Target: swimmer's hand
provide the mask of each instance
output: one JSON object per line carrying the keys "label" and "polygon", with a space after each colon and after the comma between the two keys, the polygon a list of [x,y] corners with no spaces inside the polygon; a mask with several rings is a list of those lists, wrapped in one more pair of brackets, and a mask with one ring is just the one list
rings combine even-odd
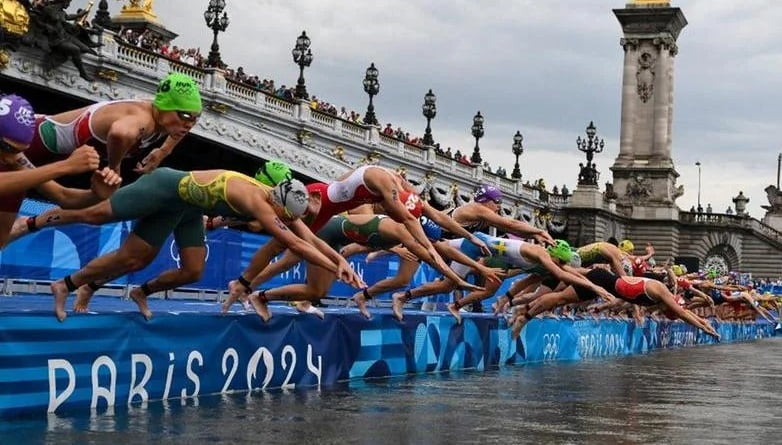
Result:
{"label": "swimmer's hand", "polygon": [[533,235],[533,238],[539,243],[545,246],[551,246],[555,245],[555,241],[551,235],[547,231],[543,230],[540,233]]}
{"label": "swimmer's hand", "polygon": [[68,170],[68,174],[77,174],[90,171],[97,170],[99,166],[100,158],[96,150],[91,146],[87,145],[83,145],[70,154],[71,155],[64,162]]}
{"label": "swimmer's hand", "polygon": [[355,272],[346,261],[342,260],[337,264],[337,268],[336,275],[339,280],[357,289],[362,289],[368,287],[364,282]]}
{"label": "swimmer's hand", "polygon": [[492,253],[491,249],[487,246],[485,242],[476,236],[474,234],[469,240],[470,242],[476,246],[481,250],[482,256],[490,256],[493,254]]}
{"label": "swimmer's hand", "polygon": [[140,174],[146,174],[157,168],[162,161],[166,157],[166,153],[160,148],[156,148],[148,153],[142,160],[137,163],[133,171]]}
{"label": "swimmer's hand", "polygon": [[491,268],[481,265],[481,267],[477,269],[480,274],[489,282],[492,282],[496,284],[500,284],[507,275],[506,270],[499,268]]}
{"label": "swimmer's hand", "polygon": [[122,179],[118,173],[108,167],[102,169],[94,172],[91,178],[91,191],[101,200],[107,199],[122,185]]}

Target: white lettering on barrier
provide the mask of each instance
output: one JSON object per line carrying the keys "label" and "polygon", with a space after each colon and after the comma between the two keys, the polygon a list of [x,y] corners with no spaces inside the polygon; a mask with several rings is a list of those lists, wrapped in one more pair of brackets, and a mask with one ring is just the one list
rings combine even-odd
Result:
{"label": "white lettering on barrier", "polygon": [[363,282],[364,278],[364,262],[352,261],[348,263],[352,269],[359,277]]}
{"label": "white lettering on barrier", "polygon": [[[48,364],[49,394],[48,412],[54,412],[69,399],[76,389],[76,374],[73,365],[66,359],[49,359]],[[115,405],[117,372],[116,363],[109,357],[104,355],[97,358],[92,364],[91,371],[92,385],[91,408],[95,409],[100,398],[105,399],[109,407]],[[148,354],[136,353],[131,355],[130,363],[131,370],[127,403],[131,405],[134,401],[145,403],[151,399],[147,387],[154,373],[154,363]],[[260,347],[250,358],[247,368],[247,390],[264,389],[270,384],[275,372],[275,361],[272,353],[267,347]],[[186,368],[186,376],[194,387],[192,393],[188,394],[187,388],[182,388],[180,394],[183,399],[197,397],[200,393],[200,378],[197,372],[204,366],[204,357],[198,350],[189,352]],[[281,388],[291,389],[296,387],[293,378],[298,362],[296,349],[291,345],[284,345],[281,353],[280,360],[281,368],[286,374]],[[239,367],[239,355],[235,348],[227,348],[223,354],[221,366],[225,381],[220,392],[224,393],[229,391]],[[312,344],[307,344],[307,370],[316,377],[317,386],[321,385],[323,362],[322,355],[314,356]],[[175,366],[174,362],[175,354],[170,351],[162,399],[167,400],[171,392],[174,376]],[[67,373],[67,385],[59,394],[56,379],[59,369]],[[108,387],[100,386],[99,374],[102,367],[107,368],[109,377]],[[264,377],[260,387],[254,387],[253,382],[259,374],[259,366],[262,362],[265,369]],[[144,370],[139,380],[139,365],[143,365]]]}
{"label": "white lettering on barrier", "polygon": [[317,384],[319,388],[321,384],[322,366],[322,356],[320,355],[317,356],[318,362],[317,366],[315,366],[312,360],[313,356],[313,350],[312,345],[308,344],[307,349],[307,366],[309,371],[316,375],[317,379]]}
{"label": "white lettering on barrier", "polygon": [[[131,354],[131,381],[128,399],[128,404],[132,404],[134,396],[138,395],[143,403],[149,401],[149,396],[145,387],[152,375],[152,367],[153,367],[151,358],[145,354]],[[136,384],[137,370],[137,364],[144,364],[144,374],[140,383]]]}
{"label": "white lettering on barrier", "polygon": [[595,334],[585,334],[579,335],[577,343],[578,353],[581,358],[588,358],[618,355],[624,351],[624,344],[623,335],[616,333],[610,333],[608,334],[599,333]]}
{"label": "white lettering on barrier", "polygon": [[292,269],[293,276],[293,280],[297,281],[303,279],[302,275],[302,271],[301,262],[298,262]]}
{"label": "white lettering on barrier", "polygon": [[[199,395],[200,389],[200,379],[198,375],[192,369],[194,361],[197,361],[199,367],[203,366],[203,358],[202,354],[198,351],[191,351],[188,357],[186,372],[187,377],[193,382],[194,386],[194,392],[189,395],[194,397]],[[189,396],[187,393],[186,388],[182,388],[181,392],[181,396],[183,399]]]}
{"label": "white lettering on barrier", "polygon": [[[75,389],[75,371],[72,365],[67,360],[61,359],[49,359],[48,364],[49,394],[49,402],[47,412],[52,413],[66,400],[71,396]],[[65,389],[60,395],[57,395],[56,380],[56,370],[63,369],[68,376],[68,383]]]}
{"label": "white lettering on barrier", "polygon": [[[286,345],[283,349],[281,358],[282,366],[283,370],[288,369],[288,372],[281,386],[284,389],[291,389],[295,387],[295,384],[289,383],[293,373],[296,363],[296,354],[294,349],[291,345]],[[291,363],[289,368],[286,358],[288,355],[291,359]]]}
{"label": "white lettering on barrier", "polygon": [[[108,406],[113,406],[115,403],[116,387],[116,380],[117,372],[115,363],[111,359],[109,356],[104,355],[99,357],[93,363],[91,371],[92,391],[91,408],[95,409],[99,398],[104,398],[106,401]],[[101,367],[106,367],[109,372],[109,388],[99,386],[98,374]]]}
{"label": "white lettering on barrier", "polygon": [[[271,352],[265,347],[260,347],[251,357],[247,368],[246,377],[248,390],[261,389],[265,389],[268,384],[271,380],[273,375],[273,358]],[[262,358],[266,369],[266,373],[261,388],[253,388],[252,383],[253,379],[256,377],[258,365]]]}
{"label": "white lettering on barrier", "polygon": [[220,392],[224,393],[228,392],[228,389],[235,375],[238,368],[238,352],[233,348],[228,348],[224,353],[222,359],[222,372],[224,376],[227,371],[227,359],[230,358],[232,359],[232,367],[229,374],[226,379],[224,384]]}
{"label": "white lettering on barrier", "polygon": [[169,398],[169,395],[173,377],[174,363],[175,354],[172,351],[169,355],[169,359],[170,363],[168,367],[166,379],[163,396],[162,397],[164,400]]}

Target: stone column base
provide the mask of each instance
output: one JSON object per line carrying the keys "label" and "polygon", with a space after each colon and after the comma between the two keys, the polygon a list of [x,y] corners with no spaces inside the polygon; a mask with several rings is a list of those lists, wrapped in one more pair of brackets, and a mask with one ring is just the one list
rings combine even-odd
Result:
{"label": "stone column base", "polygon": [[603,195],[597,186],[589,186],[579,185],[573,192],[569,202],[569,207],[600,209],[603,209]]}
{"label": "stone column base", "polygon": [[762,222],[778,231],[782,232],[782,214],[774,214],[768,213],[763,217]]}
{"label": "stone column base", "polygon": [[677,207],[659,206],[652,206],[634,205],[632,208],[631,218],[645,220],[678,220],[679,216],[679,210]]}

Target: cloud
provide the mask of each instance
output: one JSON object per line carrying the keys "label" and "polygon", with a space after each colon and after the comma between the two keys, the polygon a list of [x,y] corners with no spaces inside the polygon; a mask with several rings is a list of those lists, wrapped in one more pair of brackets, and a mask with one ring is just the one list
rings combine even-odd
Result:
{"label": "cloud", "polygon": [[[624,0],[505,0],[476,2],[464,0],[426,0],[402,3],[390,0],[325,2],[316,0],[228,0],[229,29],[219,36],[223,58],[233,66],[244,66],[247,71],[291,86],[299,75],[290,53],[296,37],[304,28],[312,39],[313,63],[305,72],[309,91],[336,105],[363,112],[368,102],[360,84],[367,66],[374,61],[380,71],[381,92],[375,101],[378,118],[421,136],[426,123],[420,111],[424,93],[431,87],[438,98],[438,114],[432,125],[435,136],[442,144],[471,150],[474,144],[468,128],[477,109],[486,117],[486,135],[480,145],[492,165],[512,165],[511,142],[517,128],[525,135],[525,151],[521,161],[525,178],[545,177],[547,184],[567,183],[572,190],[583,155],[575,148],[575,139],[593,119],[606,143],[605,152],[596,157],[603,181],[610,180],[609,168],[618,152],[622,69],[621,28],[610,9],[624,7]],[[775,182],[779,127],[782,116],[776,93],[782,89],[782,26],[782,4],[775,0],[740,2],[732,0],[675,1],[690,22],[678,38],[679,54],[676,59],[673,153],[686,193],[677,203],[687,210],[697,199],[697,171],[693,162],[702,161],[702,200],[723,212],[740,189],[751,198],[750,211],[755,217],[763,216],[764,186]],[[155,8],[162,22],[181,35],[175,42],[183,46],[200,46],[206,53],[211,43],[211,31],[205,27],[202,15],[207,3],[178,1],[155,1]],[[82,6],[86,1],[75,1],[73,6]]]}

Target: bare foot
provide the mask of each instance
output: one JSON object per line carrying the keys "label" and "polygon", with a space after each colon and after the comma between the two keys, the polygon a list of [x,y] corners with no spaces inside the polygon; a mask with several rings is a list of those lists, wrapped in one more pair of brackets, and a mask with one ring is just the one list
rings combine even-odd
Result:
{"label": "bare foot", "polygon": [[392,311],[393,315],[397,320],[402,321],[404,316],[403,315],[403,309],[405,302],[406,304],[406,299],[403,294],[395,294],[393,296]]}
{"label": "bare foot", "polygon": [[462,320],[459,308],[453,303],[452,303],[447,306],[449,312],[456,318],[457,324],[461,324]]}
{"label": "bare foot", "polygon": [[300,312],[317,316],[321,319],[325,319],[325,315],[322,310],[314,306],[308,301],[299,301],[295,303],[296,309]]}
{"label": "bare foot", "polygon": [[517,316],[512,325],[511,334],[511,339],[515,341],[519,338],[522,331],[527,321],[524,316]]}
{"label": "bare foot", "polygon": [[18,217],[14,222],[7,242],[9,243],[29,233],[27,222],[27,217]]}
{"label": "bare foot", "polygon": [[74,312],[79,313],[84,313],[88,312],[88,306],[94,292],[89,286],[83,285],[77,289],[76,294],[76,298],[74,302],[73,307]]}
{"label": "bare foot", "polygon": [[[233,280],[229,282],[229,295],[227,299],[223,302],[221,309],[223,313],[227,312],[234,303],[239,300],[243,297],[246,299],[248,293],[246,287],[237,280]],[[249,309],[249,308],[245,306],[245,309]]]}
{"label": "bare foot", "polygon": [[507,305],[508,301],[508,297],[503,295],[498,298],[497,299],[492,305],[494,315],[497,316],[505,310],[505,306]]}
{"label": "bare foot", "polygon": [[137,304],[139,311],[144,317],[147,321],[152,318],[152,313],[149,308],[147,302],[147,298],[144,294],[140,287],[136,287],[130,291],[129,297]]}
{"label": "bare foot", "polygon": [[249,300],[258,315],[266,322],[271,318],[271,314],[268,308],[266,299],[261,297],[259,292],[254,292],[249,295]]}
{"label": "bare foot", "polygon": [[371,315],[367,308],[367,301],[362,292],[354,295],[353,300],[356,304],[359,311],[365,318],[370,319]]}
{"label": "bare foot", "polygon": [[57,318],[61,323],[67,316],[65,309],[65,304],[69,293],[68,289],[63,280],[59,280],[50,284],[50,288],[53,295],[55,304],[54,311]]}

